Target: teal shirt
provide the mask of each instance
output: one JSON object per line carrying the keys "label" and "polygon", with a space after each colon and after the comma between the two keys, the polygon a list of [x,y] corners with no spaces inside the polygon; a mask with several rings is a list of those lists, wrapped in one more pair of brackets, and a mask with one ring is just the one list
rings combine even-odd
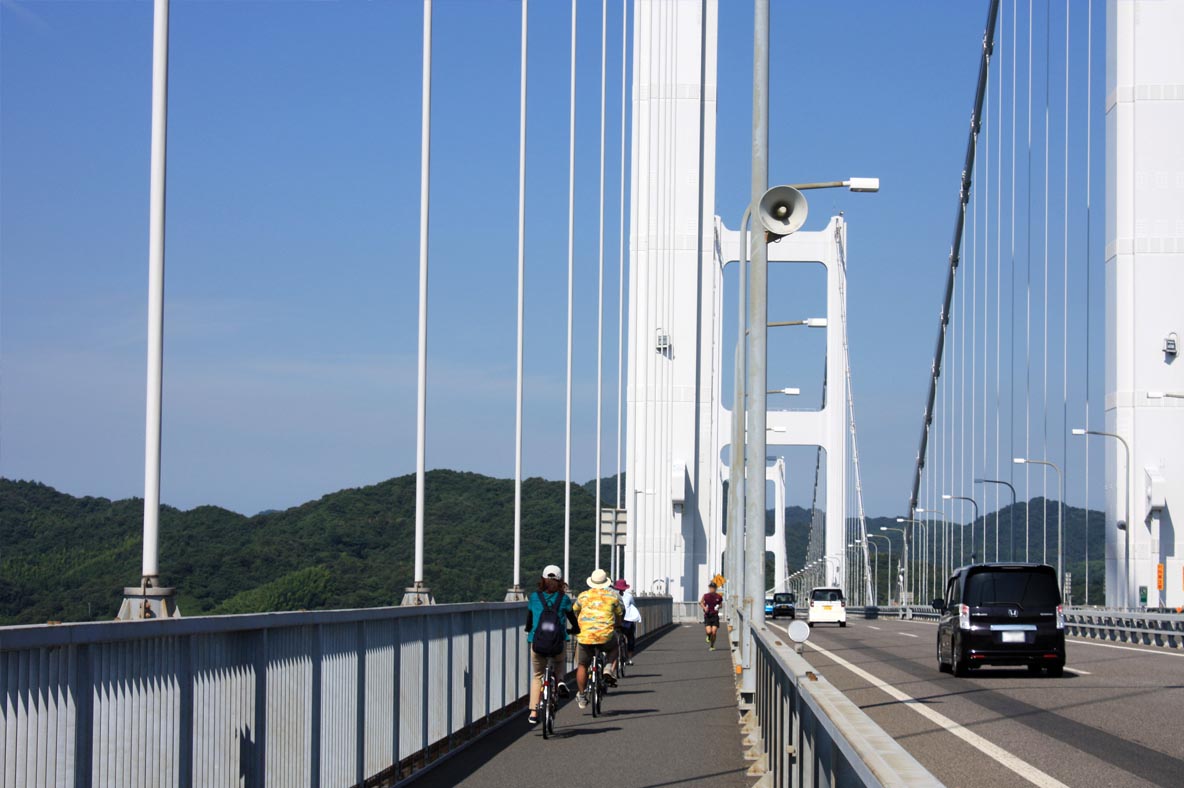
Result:
{"label": "teal shirt", "polygon": [[535,591],[530,594],[528,608],[531,614],[532,627],[527,637],[527,642],[533,642],[534,633],[537,628],[540,617],[544,609],[544,604],[540,597],[545,597],[547,606],[554,606],[556,596],[562,597],[557,610],[565,642],[569,639],[567,630],[569,625],[567,615],[572,609],[572,601],[567,595],[559,592],[545,594]]}

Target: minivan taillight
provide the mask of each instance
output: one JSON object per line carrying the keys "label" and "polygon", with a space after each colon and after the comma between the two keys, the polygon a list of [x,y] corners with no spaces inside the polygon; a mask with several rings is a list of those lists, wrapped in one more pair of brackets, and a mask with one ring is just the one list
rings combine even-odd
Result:
{"label": "minivan taillight", "polygon": [[840,606],[843,608],[845,608],[845,600],[840,600]]}
{"label": "minivan taillight", "polygon": [[812,598],[809,603],[809,606],[812,608],[814,605],[814,601]]}
{"label": "minivan taillight", "polygon": [[970,609],[968,605],[964,604],[959,604],[959,628],[963,630],[968,630],[971,628],[970,619]]}
{"label": "minivan taillight", "polygon": [[1058,605],[1056,609],[1056,628],[1063,630],[1065,627],[1065,618],[1063,610],[1063,605]]}

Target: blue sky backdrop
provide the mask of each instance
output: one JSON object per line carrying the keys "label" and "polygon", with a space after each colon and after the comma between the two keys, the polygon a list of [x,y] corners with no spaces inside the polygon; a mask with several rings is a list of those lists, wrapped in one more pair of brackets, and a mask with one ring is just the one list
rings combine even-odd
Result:
{"label": "blue sky backdrop", "polygon": [[[175,2],[171,13],[162,500],[183,508],[212,503],[250,514],[414,471],[421,4],[416,2]],[[3,2],[0,6],[0,475],[43,481],[71,493],[119,497],[142,495],[152,13],[151,2]],[[849,334],[867,508],[873,514],[899,513],[906,504],[937,323],[987,2],[774,2],[770,182],[880,177],[880,194],[812,193],[810,230],[842,210],[850,224]],[[1027,140],[1027,4],[1004,0],[1002,96],[992,81],[990,185],[978,174],[976,253],[980,284],[1002,264],[1002,434],[1009,436],[1007,396],[1013,377],[1022,384],[1015,417],[1023,438],[1023,405],[1030,403],[1037,452],[1062,459],[1063,398],[1075,427],[1085,419],[1086,247],[1092,268],[1090,422],[1102,420],[1103,12],[1094,2],[1092,117],[1086,118],[1086,5],[1072,4],[1071,33],[1068,249],[1064,243],[1064,3],[1033,6],[1032,159]],[[428,465],[509,477],[513,472],[519,5],[509,0],[436,0],[434,36]],[[528,475],[563,478],[570,4],[537,0],[530,7],[525,471]],[[601,3],[579,3],[576,217],[574,480],[595,475],[596,314]],[[748,198],[751,107],[751,3],[720,2],[717,212],[734,227]],[[621,2],[608,0],[604,475],[615,467]],[[775,336],[769,382],[806,390],[799,406],[817,404],[822,369],[821,332]],[[795,319],[823,304],[821,275],[773,273],[771,319]],[[1009,454],[994,451],[994,344],[989,344],[989,450],[977,461],[1010,474]],[[1024,311],[1028,264],[1033,268],[1033,390],[1027,397]],[[1062,388],[1062,264],[1069,255],[1069,387]],[[808,506],[813,461],[791,462],[790,503]],[[1045,99],[1049,100],[1049,287],[1044,289]],[[1085,240],[1086,125],[1092,125],[1092,247]],[[1085,501],[1085,477],[1070,443],[1069,500]],[[1013,242],[1016,252],[1018,328],[1008,322]],[[1100,451],[1090,470],[1092,504],[1102,500]],[[1019,9],[1019,59],[1012,60],[1013,9]],[[1049,352],[1043,350],[1044,295],[1049,297]],[[729,296],[725,326],[734,326],[734,296]],[[1046,420],[1042,370],[1050,367]],[[1020,353],[1009,376],[1011,342]]]}

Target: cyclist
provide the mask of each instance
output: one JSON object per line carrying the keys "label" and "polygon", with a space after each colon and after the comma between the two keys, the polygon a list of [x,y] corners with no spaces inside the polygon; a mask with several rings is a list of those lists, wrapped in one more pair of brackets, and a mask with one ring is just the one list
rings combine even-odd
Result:
{"label": "cyclist", "polygon": [[617,684],[612,667],[616,658],[616,626],[625,611],[617,594],[610,586],[610,580],[604,569],[596,569],[586,581],[589,588],[578,596],[573,608],[578,617],[577,654],[577,702],[580,709],[586,708],[588,703],[587,690],[588,667],[591,663],[595,650],[599,648],[605,652],[608,665],[604,678],[606,684],[611,687]]}
{"label": "cyclist", "polygon": [[[543,570],[535,592],[530,595],[525,629],[528,643],[533,644],[536,632],[545,608],[554,609],[558,614],[562,640],[566,643],[569,632],[578,631],[578,624],[559,566],[549,564]],[[551,656],[537,653],[531,648],[532,676],[529,695],[530,711],[528,721],[531,726],[538,723],[537,713],[542,679],[548,662],[552,663],[556,676],[564,676],[564,649]],[[569,697],[569,689],[563,681],[558,681],[557,693],[560,698]],[[571,629],[562,625],[564,617],[570,623]]]}
{"label": "cyclist", "polygon": [[630,590],[630,585],[623,579],[618,579],[613,585],[614,589],[619,592],[624,612],[621,627],[625,634],[627,642],[626,647],[627,653],[618,657],[625,658],[627,665],[632,665],[635,647],[635,641],[637,624],[641,621],[641,614],[635,605],[634,596]]}
{"label": "cyclist", "polygon": [[716,592],[718,587],[715,582],[711,582],[708,587],[710,591],[702,596],[699,604],[704,613],[704,621],[706,636],[706,641],[711,651],[715,651],[715,642],[719,624],[719,610],[723,603],[723,597]]}

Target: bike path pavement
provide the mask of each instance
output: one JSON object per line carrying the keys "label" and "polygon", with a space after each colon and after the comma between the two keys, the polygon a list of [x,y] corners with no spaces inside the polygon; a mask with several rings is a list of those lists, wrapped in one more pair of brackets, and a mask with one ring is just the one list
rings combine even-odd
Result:
{"label": "bike path pavement", "polygon": [[593,718],[590,707],[581,711],[573,699],[562,702],[556,718],[555,736],[544,740],[539,726],[529,726],[525,712],[410,783],[414,787],[542,785],[589,786],[615,785],[648,788],[679,785],[748,788],[755,780],[746,776],[749,763],[743,759],[733,668],[727,647],[709,652],[701,625],[678,625],[640,646],[632,667],[604,699],[602,714]]}

